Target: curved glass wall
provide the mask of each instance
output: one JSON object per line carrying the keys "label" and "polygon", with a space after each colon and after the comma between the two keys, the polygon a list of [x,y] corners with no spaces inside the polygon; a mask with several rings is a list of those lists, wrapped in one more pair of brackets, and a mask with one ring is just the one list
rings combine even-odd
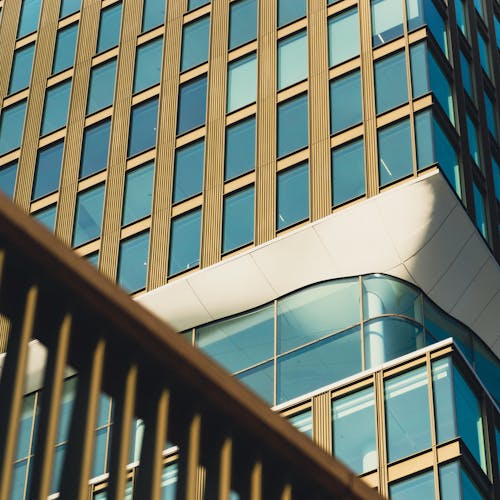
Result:
{"label": "curved glass wall", "polygon": [[199,327],[184,334],[190,338],[194,334],[194,343],[261,396],[270,404],[280,404],[324,386],[450,337],[454,340],[496,400],[500,401],[500,390],[495,382],[499,364],[498,359],[473,332],[435,306],[418,288],[395,278],[377,274],[323,282],[301,289],[255,309]]}

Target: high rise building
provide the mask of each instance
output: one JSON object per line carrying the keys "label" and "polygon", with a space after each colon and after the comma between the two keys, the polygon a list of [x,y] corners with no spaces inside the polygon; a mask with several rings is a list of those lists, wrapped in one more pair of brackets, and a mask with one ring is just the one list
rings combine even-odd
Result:
{"label": "high rise building", "polygon": [[[0,0],[0,189],[155,314],[165,319],[314,439],[323,448],[343,460],[382,494],[394,498],[499,498],[500,431],[498,382],[500,343],[500,114],[500,6],[493,0],[22,0]],[[97,433],[102,442],[94,475],[106,473],[106,445],[110,431],[111,402]],[[25,492],[32,449],[18,458],[18,491]],[[26,397],[26,419],[36,414],[37,391]],[[96,499],[106,479],[92,486]]]}

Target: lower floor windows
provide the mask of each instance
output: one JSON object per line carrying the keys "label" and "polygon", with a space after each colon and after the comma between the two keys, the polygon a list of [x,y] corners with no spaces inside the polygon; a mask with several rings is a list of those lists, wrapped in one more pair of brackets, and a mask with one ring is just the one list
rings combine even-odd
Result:
{"label": "lower floor windows", "polygon": [[276,226],[278,230],[288,227],[309,217],[309,193],[308,170],[308,163],[303,164],[290,168],[278,173],[277,184],[277,211]]}

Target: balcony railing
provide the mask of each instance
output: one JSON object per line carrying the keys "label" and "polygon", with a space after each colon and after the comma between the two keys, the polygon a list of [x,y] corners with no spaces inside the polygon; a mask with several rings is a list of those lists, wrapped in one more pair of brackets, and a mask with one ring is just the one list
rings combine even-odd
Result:
{"label": "balcony railing", "polygon": [[60,484],[60,498],[78,500],[87,499],[99,397],[102,390],[115,400],[114,425],[110,447],[108,499],[124,499],[133,418],[142,418],[145,426],[139,470],[134,485],[134,499],[160,499],[164,449],[168,441],[179,446],[177,499],[227,499],[233,491],[242,499],[343,498],[381,498],[343,465],[317,447],[211,360],[189,345],[166,325],[135,303],[129,297],[2,196],[0,196],[0,323],[8,333],[7,351],[0,381],[0,500],[9,499],[12,477],[12,466],[18,434],[30,339],[37,339],[47,348],[42,397],[37,427],[28,499],[47,499],[54,465],[54,445],[57,433],[64,376],[68,367],[76,369],[79,375]]}

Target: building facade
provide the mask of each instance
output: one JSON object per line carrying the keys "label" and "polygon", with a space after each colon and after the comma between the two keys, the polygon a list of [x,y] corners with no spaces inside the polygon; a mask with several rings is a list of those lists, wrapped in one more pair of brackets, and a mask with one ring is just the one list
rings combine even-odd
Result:
{"label": "building facade", "polygon": [[[493,0],[168,0],[0,0],[0,189],[145,306],[170,323],[286,415],[298,420],[320,446],[345,460],[382,494],[394,497],[493,498],[498,494],[498,358],[500,351],[500,206],[499,85],[500,8]],[[408,442],[393,452],[394,421],[404,421],[405,397],[426,409],[424,427],[401,428]],[[368,407],[374,420],[362,442],[342,442],[342,426],[358,428]],[[110,434],[111,404],[97,432],[103,449],[96,477],[106,473],[106,444]],[[31,448],[18,457],[20,499],[26,492]],[[26,425],[34,425],[37,391],[28,396]],[[462,398],[476,411],[468,421],[460,420]]]}

